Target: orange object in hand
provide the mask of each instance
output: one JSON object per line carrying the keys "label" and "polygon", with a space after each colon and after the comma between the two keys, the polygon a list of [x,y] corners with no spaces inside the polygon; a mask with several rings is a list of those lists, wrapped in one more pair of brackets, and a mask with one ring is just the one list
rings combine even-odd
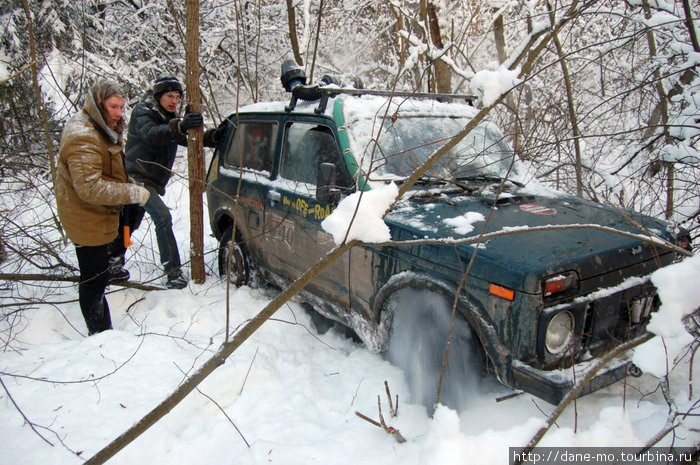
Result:
{"label": "orange object in hand", "polygon": [[130,237],[130,227],[125,225],[124,227],[123,225],[123,231],[124,247],[127,248],[134,244],[132,243]]}

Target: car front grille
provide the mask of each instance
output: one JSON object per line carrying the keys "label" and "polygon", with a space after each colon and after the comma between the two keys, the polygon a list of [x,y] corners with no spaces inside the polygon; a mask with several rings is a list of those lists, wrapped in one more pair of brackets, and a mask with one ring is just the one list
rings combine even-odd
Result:
{"label": "car front grille", "polygon": [[583,297],[579,297],[565,303],[561,303],[545,309],[545,314],[550,316],[559,311],[567,310],[575,316],[575,342],[571,350],[556,359],[544,349],[540,349],[541,361],[548,368],[562,368],[571,365],[572,360],[577,362],[598,356],[609,349],[622,343],[635,338],[643,333],[652,313],[659,308],[659,300],[654,287],[648,279],[636,278],[613,288],[600,290]]}

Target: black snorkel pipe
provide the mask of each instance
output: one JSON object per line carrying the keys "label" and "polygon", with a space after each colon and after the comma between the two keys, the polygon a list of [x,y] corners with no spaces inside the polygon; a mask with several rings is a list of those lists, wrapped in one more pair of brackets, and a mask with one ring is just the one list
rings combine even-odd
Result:
{"label": "black snorkel pipe", "polygon": [[356,89],[363,89],[363,83],[359,78],[351,74],[346,74],[336,75],[328,74],[324,75],[319,83],[315,84],[306,84],[307,78],[304,71],[292,58],[283,62],[281,69],[281,81],[283,86],[286,91],[292,94],[292,98],[289,105],[285,107],[285,111],[289,112],[294,109],[298,100],[311,101],[319,100],[326,97],[330,94],[321,90],[324,86],[335,85],[341,87],[353,87]]}

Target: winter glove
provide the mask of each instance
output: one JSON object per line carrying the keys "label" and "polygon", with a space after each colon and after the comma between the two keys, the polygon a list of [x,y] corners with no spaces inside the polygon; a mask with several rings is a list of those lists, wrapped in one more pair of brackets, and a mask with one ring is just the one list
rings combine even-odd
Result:
{"label": "winter glove", "polygon": [[180,130],[183,134],[189,130],[195,128],[203,126],[203,118],[200,112],[191,112],[184,115],[179,124]]}
{"label": "winter glove", "polygon": [[132,203],[137,203],[141,206],[144,206],[148,200],[150,196],[150,192],[145,188],[141,186],[137,185],[132,185],[131,188],[130,199]]}
{"label": "winter glove", "polygon": [[203,139],[203,145],[206,147],[215,147],[221,138],[225,134],[226,128],[222,123],[218,128],[205,131]]}

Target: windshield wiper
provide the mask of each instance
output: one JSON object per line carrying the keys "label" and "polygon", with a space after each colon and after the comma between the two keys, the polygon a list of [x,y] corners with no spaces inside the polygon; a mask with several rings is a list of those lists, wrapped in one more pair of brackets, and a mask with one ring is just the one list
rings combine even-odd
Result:
{"label": "windshield wiper", "polygon": [[423,175],[417,180],[415,184],[418,185],[427,186],[437,184],[445,184],[446,180],[432,176],[427,175]]}
{"label": "windshield wiper", "polygon": [[480,174],[478,175],[467,176],[456,178],[460,181],[475,181],[495,183],[499,183],[503,182],[506,183],[510,183],[518,187],[523,187],[523,184],[517,181],[506,179],[496,175],[484,174]]}
{"label": "windshield wiper", "polygon": [[496,182],[501,182],[502,178],[496,175],[478,174],[480,175],[475,175],[458,177],[457,180],[462,181],[473,181]]}

